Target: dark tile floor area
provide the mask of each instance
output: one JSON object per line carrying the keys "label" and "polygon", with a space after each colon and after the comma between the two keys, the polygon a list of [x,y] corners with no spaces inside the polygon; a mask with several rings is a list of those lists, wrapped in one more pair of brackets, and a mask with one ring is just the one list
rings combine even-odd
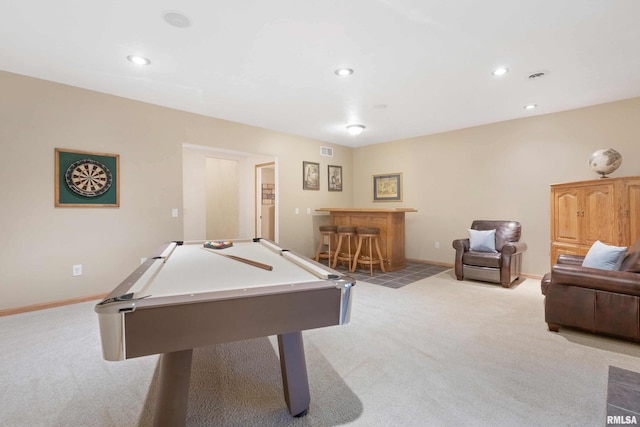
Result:
{"label": "dark tile floor area", "polygon": [[335,269],[354,278],[356,282],[361,281],[396,289],[400,288],[414,282],[450,269],[450,267],[441,266],[430,264],[415,262],[406,262],[406,268],[397,271],[384,273],[380,271],[379,267],[374,269],[372,278],[368,269],[360,268],[353,273],[348,273],[347,267],[339,265]]}
{"label": "dark tile floor area", "polygon": [[640,423],[640,373],[635,372],[612,366],[609,366],[609,377],[607,395],[607,425],[616,424],[629,424],[631,420],[635,417],[636,422]]}

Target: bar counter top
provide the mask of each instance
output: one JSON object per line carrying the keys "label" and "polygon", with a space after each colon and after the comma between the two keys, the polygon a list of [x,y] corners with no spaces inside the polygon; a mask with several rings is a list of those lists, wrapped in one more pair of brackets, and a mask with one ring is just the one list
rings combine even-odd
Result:
{"label": "bar counter top", "polygon": [[417,210],[413,208],[317,208],[316,211],[327,211],[332,212],[330,211],[341,212],[417,212]]}

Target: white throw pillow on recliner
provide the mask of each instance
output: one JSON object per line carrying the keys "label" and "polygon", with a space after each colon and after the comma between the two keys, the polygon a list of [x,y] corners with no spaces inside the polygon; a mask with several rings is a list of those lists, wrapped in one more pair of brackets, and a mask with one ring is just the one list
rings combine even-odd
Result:
{"label": "white throw pillow on recliner", "polygon": [[468,229],[470,244],[470,250],[478,252],[489,252],[496,253],[495,244],[495,237],[496,231],[495,229],[489,230],[480,230]]}
{"label": "white throw pillow on recliner", "polygon": [[597,240],[589,250],[583,261],[582,266],[607,270],[619,270],[625,255],[627,248],[607,245]]}

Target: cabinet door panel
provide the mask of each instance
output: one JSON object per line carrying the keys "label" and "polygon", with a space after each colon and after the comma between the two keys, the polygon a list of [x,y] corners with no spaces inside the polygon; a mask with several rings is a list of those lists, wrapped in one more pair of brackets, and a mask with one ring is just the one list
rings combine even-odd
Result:
{"label": "cabinet door panel", "polygon": [[580,215],[582,222],[583,229],[582,244],[591,245],[597,240],[607,244],[613,245],[617,244],[617,225],[615,207],[615,196],[613,184],[584,187],[584,205],[583,212],[585,213]]}
{"label": "cabinet door panel", "polygon": [[625,197],[628,203],[624,211],[624,217],[628,224],[627,239],[628,245],[632,245],[636,240],[640,239],[640,179],[635,180],[631,180],[626,184],[625,191]]}
{"label": "cabinet door panel", "polygon": [[579,199],[578,192],[575,188],[558,190],[554,195],[555,199],[555,209],[552,213],[554,216],[554,240],[569,243],[579,243],[580,239],[579,226]]}

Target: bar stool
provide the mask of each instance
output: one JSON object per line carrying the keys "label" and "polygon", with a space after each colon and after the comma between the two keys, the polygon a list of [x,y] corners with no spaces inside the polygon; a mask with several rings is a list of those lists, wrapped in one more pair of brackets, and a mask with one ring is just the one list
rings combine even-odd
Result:
{"label": "bar stool", "polygon": [[[328,266],[331,266],[333,256],[332,249],[332,243],[335,241],[335,237],[337,232],[337,226],[331,225],[324,225],[319,227],[320,237],[319,245],[318,246],[315,257],[315,261],[319,261],[322,259],[328,259]],[[327,241],[328,251],[322,251],[323,247],[325,244],[325,240],[329,240]]]}
{"label": "bar stool", "polygon": [[[370,269],[370,275],[373,276],[373,265],[380,265],[381,272],[386,272],[384,265],[384,261],[382,257],[379,245],[379,241],[380,229],[372,227],[358,227],[356,230],[358,243],[351,272],[355,272],[355,270],[359,264],[368,265]],[[362,245],[365,244],[367,249],[368,255],[361,255]],[[376,250],[378,257],[373,259],[373,245],[375,243]]]}
{"label": "bar stool", "polygon": [[[337,231],[338,241],[336,247],[332,268],[335,269],[338,261],[342,262],[347,261],[349,271],[351,270],[354,257],[352,251],[352,237],[354,245],[356,242],[356,227],[350,226],[338,226]],[[347,246],[346,253],[342,247],[343,243],[343,239]]]}

